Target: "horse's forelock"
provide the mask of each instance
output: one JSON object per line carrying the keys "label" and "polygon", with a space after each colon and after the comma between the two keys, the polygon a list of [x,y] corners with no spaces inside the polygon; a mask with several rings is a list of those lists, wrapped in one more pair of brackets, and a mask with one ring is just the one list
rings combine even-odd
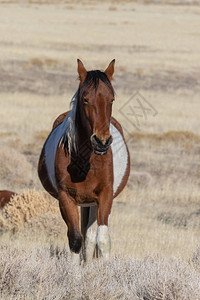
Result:
{"label": "horse's forelock", "polygon": [[79,98],[82,98],[84,93],[87,88],[93,87],[95,90],[96,93],[99,83],[100,80],[107,85],[113,94],[114,96],[114,90],[110,81],[105,73],[101,71],[97,70],[93,71],[88,71],[87,74],[86,78],[82,85],[79,88]]}

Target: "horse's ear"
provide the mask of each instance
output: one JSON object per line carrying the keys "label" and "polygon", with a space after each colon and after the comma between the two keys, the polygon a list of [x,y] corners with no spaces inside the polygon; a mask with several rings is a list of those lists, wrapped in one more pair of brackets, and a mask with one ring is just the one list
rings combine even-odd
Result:
{"label": "horse's ear", "polygon": [[105,73],[110,81],[112,80],[113,72],[114,74],[114,69],[115,59],[113,59],[110,63],[106,70],[105,69]]}
{"label": "horse's ear", "polygon": [[79,78],[81,83],[83,83],[87,75],[87,71],[84,66],[82,62],[80,61],[82,60],[77,59],[78,69]]}

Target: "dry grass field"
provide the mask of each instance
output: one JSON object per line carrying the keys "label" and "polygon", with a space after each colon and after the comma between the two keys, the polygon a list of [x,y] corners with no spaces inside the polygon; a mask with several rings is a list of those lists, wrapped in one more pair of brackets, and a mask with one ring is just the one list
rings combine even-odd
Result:
{"label": "dry grass field", "polygon": [[[175,0],[101,1],[4,0],[0,4],[0,189],[9,189],[22,194],[14,197],[10,204],[0,211],[0,299],[142,299],[147,300],[200,299],[200,133],[199,129],[200,111],[199,95],[200,91],[200,1]],[[56,117],[61,113],[69,109],[69,103],[78,86],[76,64],[77,57],[83,61],[87,69],[104,69],[112,59],[116,59],[115,79],[113,83],[116,94],[116,99],[113,109],[113,114],[122,124],[131,154],[131,173],[129,183],[125,189],[114,201],[110,223],[110,230],[112,242],[112,257],[108,262],[98,261],[82,269],[71,261],[67,243],[66,227],[60,215],[57,202],[44,192],[37,176],[37,163],[42,146]]]}

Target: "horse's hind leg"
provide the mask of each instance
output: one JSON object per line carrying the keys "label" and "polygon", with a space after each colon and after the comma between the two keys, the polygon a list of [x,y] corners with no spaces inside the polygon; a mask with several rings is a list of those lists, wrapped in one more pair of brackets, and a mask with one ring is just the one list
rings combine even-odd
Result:
{"label": "horse's hind leg", "polygon": [[90,208],[88,207],[81,207],[81,232],[83,237],[83,241],[82,250],[81,260],[84,261],[86,260],[85,247],[85,242],[87,227],[89,219],[89,212]]}
{"label": "horse's hind leg", "polygon": [[[84,253],[84,259],[86,262],[90,262],[97,253],[97,251],[95,251],[96,244],[97,226],[97,220],[96,222],[97,214],[97,207],[95,206],[91,206],[89,209],[89,215],[87,210],[87,214],[85,214],[83,209],[82,217],[87,217],[88,222],[87,223],[87,227],[85,227],[85,234]],[[88,209],[88,208],[82,208],[84,209]]]}

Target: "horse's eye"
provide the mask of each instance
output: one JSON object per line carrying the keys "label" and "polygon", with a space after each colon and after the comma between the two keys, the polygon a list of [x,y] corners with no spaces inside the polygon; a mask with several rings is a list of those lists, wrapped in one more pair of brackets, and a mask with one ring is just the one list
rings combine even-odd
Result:
{"label": "horse's eye", "polygon": [[85,98],[83,98],[83,100],[84,104],[88,104],[90,102]]}

